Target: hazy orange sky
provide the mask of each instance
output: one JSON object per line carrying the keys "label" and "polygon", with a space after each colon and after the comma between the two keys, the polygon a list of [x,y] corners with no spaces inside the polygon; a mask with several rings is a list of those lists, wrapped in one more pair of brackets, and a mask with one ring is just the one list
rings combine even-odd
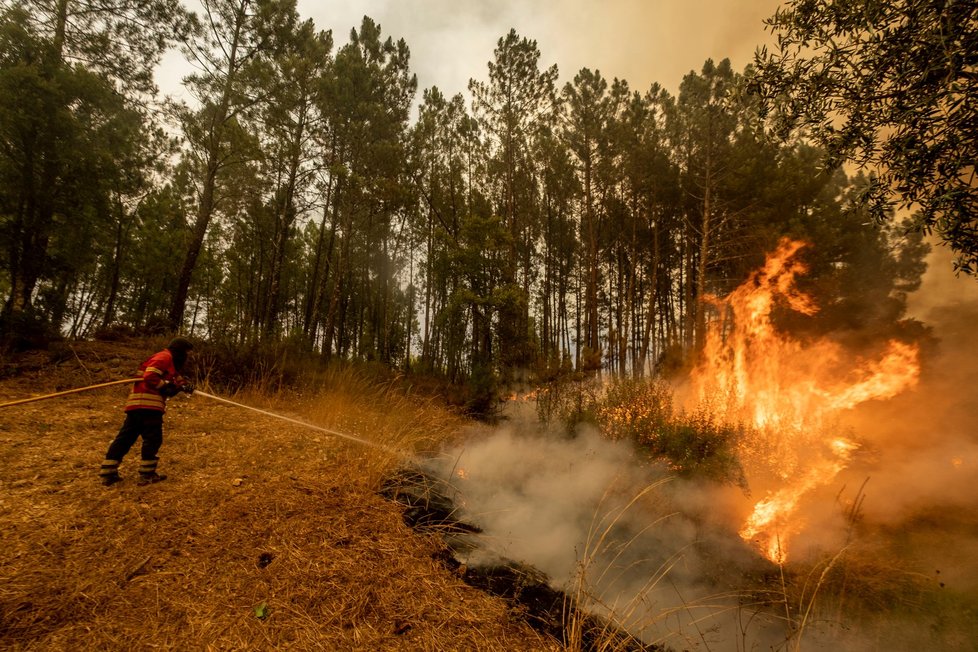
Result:
{"label": "hazy orange sky", "polygon": [[[706,59],[730,58],[735,70],[741,70],[750,60],[757,45],[774,41],[761,21],[771,16],[781,2],[771,0],[302,0],[298,0],[298,11],[303,18],[312,18],[319,29],[332,29],[337,47],[347,42],[350,30],[367,14],[379,23],[385,36],[405,39],[411,51],[411,67],[418,77],[419,91],[436,85],[447,96],[466,91],[469,78],[484,79],[497,41],[513,27],[522,36],[538,41],[542,67],[558,64],[561,85],[571,80],[582,67],[597,69],[608,79],[626,79],[634,90],[645,91],[656,81],[675,94],[684,75],[692,69],[699,70]],[[189,71],[177,52],[167,56],[158,78],[165,93],[178,90],[180,77]]]}
{"label": "hazy orange sky", "polygon": [[465,90],[469,77],[484,78],[498,39],[514,27],[520,35],[538,41],[543,66],[557,63],[563,83],[584,67],[600,70],[606,78],[625,78],[634,89],[645,90],[656,80],[671,91],[677,90],[683,75],[691,69],[699,69],[706,58],[731,58],[736,70],[748,63],[758,43],[771,41],[762,22],[781,3],[773,0],[349,0],[345,2],[298,1],[300,15],[311,17],[320,28],[332,28],[338,44],[347,41],[348,32],[366,13],[380,23],[384,34],[406,40],[412,52],[412,65],[422,89],[435,85],[448,95]]}

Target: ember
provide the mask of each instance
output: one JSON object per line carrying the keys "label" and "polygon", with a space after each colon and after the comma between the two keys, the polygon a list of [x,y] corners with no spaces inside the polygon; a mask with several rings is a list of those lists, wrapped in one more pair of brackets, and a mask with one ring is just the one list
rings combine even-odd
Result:
{"label": "ember", "polygon": [[537,388],[524,393],[514,392],[507,396],[505,400],[519,402],[529,402],[534,401],[538,398],[539,394],[546,391],[544,388]]}

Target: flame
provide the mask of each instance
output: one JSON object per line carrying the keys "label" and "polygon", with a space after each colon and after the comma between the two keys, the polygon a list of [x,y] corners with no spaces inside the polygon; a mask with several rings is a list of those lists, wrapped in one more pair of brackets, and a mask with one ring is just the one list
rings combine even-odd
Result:
{"label": "flame", "polygon": [[456,475],[461,479],[468,479],[468,472],[463,468],[458,468],[456,471]]}
{"label": "flame", "polygon": [[746,540],[755,542],[769,559],[782,564],[787,558],[787,544],[803,525],[796,515],[799,503],[808,492],[831,481],[846,466],[858,445],[854,442],[825,434],[832,417],[867,400],[889,398],[915,384],[919,373],[917,347],[894,340],[887,343],[882,358],[851,365],[841,345],[827,339],[804,343],[778,332],[772,321],[772,310],[780,305],[809,316],[819,310],[811,298],[796,287],[796,279],[808,270],[795,256],[805,243],[784,239],[763,265],[725,299],[709,298],[721,315],[707,332],[702,364],[693,372],[693,386],[700,404],[711,406],[719,418],[750,425],[752,434],[740,443],[740,454],[748,477],[767,471],[778,483],[755,507],[739,534]]}
{"label": "flame", "polygon": [[523,402],[536,400],[540,394],[547,390],[544,388],[537,388],[522,394],[514,392],[507,396],[505,400],[512,401]]}
{"label": "flame", "polygon": [[853,442],[840,437],[829,444],[834,457],[819,460],[798,478],[757,503],[752,513],[739,533],[742,538],[759,546],[767,558],[776,563],[784,563],[787,558],[786,544],[788,539],[799,531],[804,523],[794,517],[799,501],[807,492],[828,481],[840,472],[847,464],[853,451],[859,446]]}

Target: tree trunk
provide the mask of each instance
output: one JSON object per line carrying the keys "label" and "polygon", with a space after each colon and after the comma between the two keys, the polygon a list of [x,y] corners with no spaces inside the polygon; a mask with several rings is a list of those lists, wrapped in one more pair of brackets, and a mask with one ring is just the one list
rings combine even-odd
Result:
{"label": "tree trunk", "polygon": [[214,212],[217,177],[221,166],[221,142],[230,107],[231,97],[237,74],[239,44],[246,17],[246,10],[250,0],[242,0],[238,8],[233,36],[228,53],[228,69],[217,110],[213,117],[209,129],[202,190],[188,248],[184,258],[168,317],[170,329],[175,332],[181,328],[192,278],[211,218]]}
{"label": "tree trunk", "polygon": [[711,203],[712,177],[710,165],[711,161],[708,156],[706,181],[702,211],[700,244],[696,283],[695,322],[694,350],[696,357],[701,353],[705,344],[706,315],[706,286],[712,230],[712,213],[713,207]]}

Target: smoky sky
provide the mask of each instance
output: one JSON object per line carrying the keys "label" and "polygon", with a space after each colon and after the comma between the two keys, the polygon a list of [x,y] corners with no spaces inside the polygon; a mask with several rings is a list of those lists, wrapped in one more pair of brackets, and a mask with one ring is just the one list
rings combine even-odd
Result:
{"label": "smoky sky", "polygon": [[769,0],[690,0],[353,0],[341,3],[324,3],[313,0],[299,0],[299,13],[312,18],[318,26],[332,28],[338,44],[346,42],[350,27],[357,25],[364,14],[379,22],[384,34],[407,41],[412,53],[412,69],[417,73],[420,89],[436,85],[447,95],[465,91],[469,78],[483,79],[498,39],[514,28],[521,36],[538,41],[542,66],[558,65],[562,82],[570,81],[582,67],[600,70],[605,77],[626,79],[632,88],[643,91],[656,81],[674,93],[685,73],[700,68],[705,60],[729,57],[737,70],[748,64],[757,45],[772,40],[763,23],[780,3]]}
{"label": "smoky sky", "polygon": [[[558,65],[561,86],[583,68],[599,70],[606,79],[625,79],[633,90],[644,92],[655,82],[675,94],[685,73],[700,70],[705,60],[729,58],[737,71],[749,63],[757,46],[774,42],[763,23],[781,3],[771,0],[350,0],[343,1],[299,0],[297,7],[301,18],[312,18],[319,30],[332,29],[337,48],[348,42],[350,32],[366,14],[381,25],[382,35],[405,40],[411,51],[411,69],[418,77],[419,92],[436,85],[445,95],[466,94],[469,78],[484,80],[497,41],[513,28],[521,36],[536,41],[541,53],[540,68]],[[157,78],[163,91],[180,96],[180,80],[190,69],[177,52],[166,55]],[[195,0],[185,0],[189,8],[199,10]]]}

